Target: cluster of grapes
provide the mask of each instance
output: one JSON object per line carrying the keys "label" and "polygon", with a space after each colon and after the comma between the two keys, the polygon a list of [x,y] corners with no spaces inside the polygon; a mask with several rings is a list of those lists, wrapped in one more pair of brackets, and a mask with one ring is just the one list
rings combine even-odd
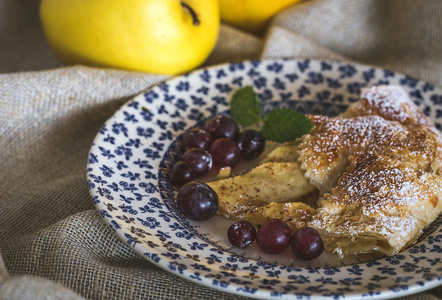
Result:
{"label": "cluster of grapes", "polygon": [[171,181],[173,185],[180,187],[186,183],[191,181],[195,178],[203,176],[209,172],[213,166],[220,167],[234,167],[239,161],[241,157],[247,160],[255,158],[261,154],[265,147],[265,140],[261,134],[257,131],[249,129],[240,132],[239,127],[235,120],[225,115],[218,115],[208,120],[205,125],[204,129],[198,128],[191,129],[183,135],[182,143],[186,152],[182,155],[182,160],[174,165],[171,171]]}
{"label": "cluster of grapes", "polygon": [[229,227],[227,235],[229,241],[234,247],[245,248],[252,244],[255,240],[260,249],[269,254],[279,254],[283,252],[290,246],[296,257],[301,260],[312,260],[320,256],[324,250],[324,244],[319,234],[314,228],[307,227],[297,230],[292,236],[290,228],[284,221],[277,219],[272,219],[265,222],[257,231],[251,223],[246,220],[240,220],[236,221]]}
{"label": "cluster of grapes", "polygon": [[183,135],[182,143],[185,150],[181,160],[174,165],[171,170],[170,178],[173,185],[180,188],[177,197],[177,204],[182,213],[187,217],[196,220],[207,220],[214,216],[219,206],[219,201],[216,192],[209,186],[203,182],[195,181],[194,179],[205,175],[214,167],[222,168],[225,167],[233,167],[239,162],[240,158],[250,160],[259,156],[263,151],[265,147],[265,140],[262,135],[258,131],[250,129],[240,132],[239,127],[235,120],[225,115],[217,115],[206,122],[204,129],[200,128],[195,128],[190,130]]}
{"label": "cluster of grapes", "polygon": [[[219,205],[218,195],[211,187],[203,182],[194,179],[205,175],[214,167],[234,167],[241,159],[250,160],[259,156],[265,148],[265,140],[261,133],[251,128],[240,132],[239,127],[235,120],[225,115],[218,115],[208,120],[203,128],[195,128],[190,130],[183,135],[182,143],[185,150],[181,161],[177,162],[171,169],[170,178],[173,185],[179,188],[177,196],[177,205],[181,212],[188,218],[199,221],[211,219],[217,212]],[[263,224],[257,232],[254,226],[246,220],[240,220],[233,223],[230,227],[227,234],[229,241],[233,246],[244,248],[250,245],[256,240],[259,247],[265,252],[272,254],[279,254],[286,250],[290,244],[294,253],[298,258],[308,260],[318,257],[324,249],[323,243],[317,231],[311,228],[298,229],[292,237],[289,226],[283,221],[276,219],[272,219]]]}

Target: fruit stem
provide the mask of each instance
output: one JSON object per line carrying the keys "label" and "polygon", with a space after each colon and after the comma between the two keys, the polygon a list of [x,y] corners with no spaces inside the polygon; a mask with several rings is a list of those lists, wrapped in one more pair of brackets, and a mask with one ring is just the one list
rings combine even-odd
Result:
{"label": "fruit stem", "polygon": [[182,1],[181,0],[181,5],[186,9],[187,9],[191,16],[193,21],[193,25],[198,26],[200,25],[200,21],[196,13],[191,6],[190,6]]}

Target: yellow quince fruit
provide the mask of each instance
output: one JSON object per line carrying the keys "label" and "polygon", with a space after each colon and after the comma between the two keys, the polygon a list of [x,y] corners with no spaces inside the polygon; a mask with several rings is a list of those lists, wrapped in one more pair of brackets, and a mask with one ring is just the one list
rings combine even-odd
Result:
{"label": "yellow quince fruit", "polygon": [[226,23],[243,30],[256,34],[261,34],[265,29],[269,21],[275,14],[296,3],[302,0],[219,0],[220,4],[221,20]]}
{"label": "yellow quince fruit", "polygon": [[40,4],[40,17],[46,39],[49,45],[64,64],[83,64],[93,66],[119,68],[161,74],[173,75],[186,72],[202,64],[210,54],[215,46],[218,37],[220,24],[219,0],[61,0],[42,0]]}

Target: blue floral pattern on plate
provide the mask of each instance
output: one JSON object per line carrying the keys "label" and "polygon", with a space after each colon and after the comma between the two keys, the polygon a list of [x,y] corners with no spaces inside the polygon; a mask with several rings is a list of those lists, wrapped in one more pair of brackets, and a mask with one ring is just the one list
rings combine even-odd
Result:
{"label": "blue floral pattern on plate", "polygon": [[248,85],[254,86],[265,112],[276,107],[293,108],[304,113],[337,115],[358,99],[360,88],[380,84],[400,85],[407,91],[411,98],[441,129],[442,119],[442,91],[434,86],[405,75],[374,67],[342,62],[286,59],[276,60],[248,61],[217,66],[196,71],[164,82],[135,97],[116,112],[102,127],[96,137],[90,150],[87,167],[87,178],[92,199],[102,218],[122,241],[146,259],[177,275],[197,283],[230,293],[257,298],[299,299],[348,298],[387,298],[403,296],[440,285],[442,280],[442,217],[436,220],[413,246],[392,257],[358,256],[342,260],[328,252],[312,262],[297,262],[289,250],[282,256],[264,255],[255,245],[245,250],[232,248],[227,241],[226,232],[231,221],[218,216],[208,221],[198,222],[188,220],[179,213],[175,204],[176,191],[171,185],[169,179],[170,168],[180,157],[183,152],[180,142],[181,135],[191,127],[198,126],[215,114],[228,113],[228,103],[233,92],[239,88]]}

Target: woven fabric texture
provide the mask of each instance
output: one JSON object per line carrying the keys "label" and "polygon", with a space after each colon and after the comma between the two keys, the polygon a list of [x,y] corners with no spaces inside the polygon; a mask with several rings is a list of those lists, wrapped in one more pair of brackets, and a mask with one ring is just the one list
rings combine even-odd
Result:
{"label": "woven fabric texture", "polygon": [[[243,299],[236,296],[201,286],[175,276],[148,262],[122,243],[104,223],[94,207],[88,192],[86,178],[86,163],[90,146],[101,125],[126,101],[168,77],[152,74],[77,66],[63,67],[46,45],[38,18],[38,1],[14,0],[0,0],[0,261],[0,299]],[[206,62],[206,66],[247,59],[292,57],[315,58],[353,61],[387,68],[442,86],[442,0],[373,0],[357,1],[335,0],[304,1],[287,9],[274,18],[262,36],[255,36],[222,24],[218,45]],[[442,300],[442,287],[402,299]]]}

